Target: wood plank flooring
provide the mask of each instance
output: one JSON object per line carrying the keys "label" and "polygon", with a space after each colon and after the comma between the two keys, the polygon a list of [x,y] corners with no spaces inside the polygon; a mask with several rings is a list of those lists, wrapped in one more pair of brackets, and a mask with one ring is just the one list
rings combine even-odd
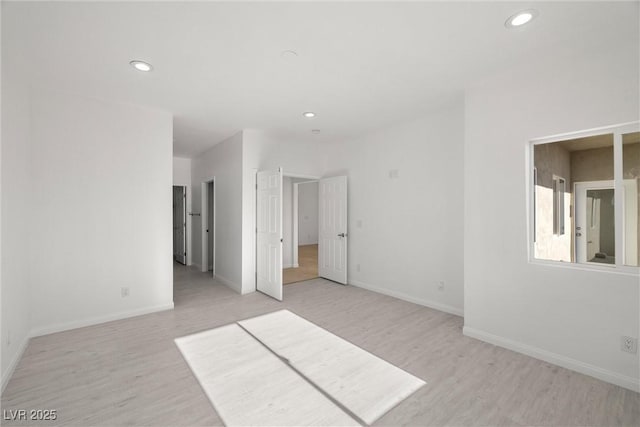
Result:
{"label": "wood plank flooring", "polygon": [[423,379],[428,383],[377,421],[375,425],[454,426],[517,426],[534,425],[577,426],[640,426],[640,394],[461,335],[462,318],[357,288],[317,279],[286,286],[283,304],[259,293],[241,296],[194,269],[175,265],[175,310],[167,311],[36,338],[29,345],[2,397],[2,409],[57,409],[59,418],[54,422],[26,423],[3,421],[3,425],[106,425],[189,426],[221,425],[221,421],[173,342],[174,338],[281,309],[287,309]]}
{"label": "wood plank flooring", "polygon": [[307,280],[313,279],[318,277],[318,244],[313,245],[302,245],[298,247],[299,255],[299,267],[283,269],[283,283],[285,285]]}

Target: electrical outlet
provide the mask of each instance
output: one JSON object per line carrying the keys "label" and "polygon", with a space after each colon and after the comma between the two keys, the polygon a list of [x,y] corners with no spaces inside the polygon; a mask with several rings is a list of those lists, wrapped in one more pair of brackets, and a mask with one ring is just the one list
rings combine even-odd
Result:
{"label": "electrical outlet", "polygon": [[438,291],[443,292],[445,287],[445,282],[443,281],[438,281],[437,283],[437,287]]}
{"label": "electrical outlet", "polygon": [[360,264],[356,264],[356,271],[358,272],[362,271],[361,270]]}
{"label": "electrical outlet", "polygon": [[391,179],[395,179],[399,178],[399,170],[397,169],[393,169],[389,171],[389,178]]}
{"label": "electrical outlet", "polygon": [[122,287],[121,290],[121,297],[124,298],[129,296],[129,287]]}
{"label": "electrical outlet", "polygon": [[621,339],[621,350],[628,353],[635,354],[637,351],[637,339],[632,337],[626,336],[622,336]]}

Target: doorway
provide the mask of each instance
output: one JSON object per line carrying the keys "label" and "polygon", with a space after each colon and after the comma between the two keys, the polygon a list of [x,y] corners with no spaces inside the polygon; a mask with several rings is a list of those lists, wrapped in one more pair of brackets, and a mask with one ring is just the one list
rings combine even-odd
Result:
{"label": "doorway", "polygon": [[[282,302],[283,296],[283,174],[283,169],[256,171],[256,199],[255,276],[256,290]],[[318,181],[318,276],[346,285],[347,281],[347,176],[338,176],[327,178],[293,175],[288,177],[297,177]]]}
{"label": "doorway", "polygon": [[629,265],[635,265],[637,258],[638,243],[637,236],[638,212],[637,182],[635,179],[623,179],[622,206],[622,240],[622,245],[616,245],[615,238],[615,199],[614,182],[610,180],[604,181],[580,182],[575,183],[575,249],[577,262],[615,265],[616,255],[616,246],[621,247],[624,262]]}
{"label": "doorway", "polygon": [[596,182],[581,182],[575,184],[576,210],[576,258],[579,263],[586,263],[615,264],[615,232],[614,189],[612,181],[598,181]]}
{"label": "doorway", "polygon": [[187,186],[173,186],[173,257],[175,261],[186,266],[187,260],[187,254],[186,250],[187,246],[186,218],[187,202]]}
{"label": "doorway", "polygon": [[318,277],[318,231],[319,223],[318,214],[319,210],[318,203],[318,181],[301,178],[283,177],[283,235],[284,239],[283,250],[283,284],[285,285],[313,279]]}
{"label": "doorway", "polygon": [[212,276],[215,276],[215,179],[201,183],[202,207],[201,217],[202,221],[202,253],[201,272],[210,272]]}

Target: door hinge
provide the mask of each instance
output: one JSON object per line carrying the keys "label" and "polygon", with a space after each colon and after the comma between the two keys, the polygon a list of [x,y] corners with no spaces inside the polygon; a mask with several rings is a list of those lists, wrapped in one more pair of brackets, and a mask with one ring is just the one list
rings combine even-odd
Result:
{"label": "door hinge", "polygon": [[186,254],[188,253],[184,252],[184,256],[188,255]]}
{"label": "door hinge", "polygon": [[256,182],[255,187],[256,191],[258,189],[258,185]]}

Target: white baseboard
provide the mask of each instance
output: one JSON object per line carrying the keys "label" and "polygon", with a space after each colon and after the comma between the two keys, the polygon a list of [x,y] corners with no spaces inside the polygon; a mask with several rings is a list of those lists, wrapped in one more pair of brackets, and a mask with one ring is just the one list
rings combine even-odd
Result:
{"label": "white baseboard", "polygon": [[30,336],[35,337],[79,328],[103,323],[152,313],[172,309],[174,308],[174,302],[163,305],[148,307],[122,312],[115,313],[103,316],[50,325],[32,329]]}
{"label": "white baseboard", "polygon": [[238,293],[241,294],[241,286],[232,281],[225,277],[217,274],[216,276],[215,274],[215,279],[224,285],[228,287]]}
{"label": "white baseboard", "polygon": [[18,350],[10,362],[6,370],[2,375],[1,384],[1,389],[0,393],[3,393],[16,368],[26,349],[30,340],[30,336],[26,336],[22,341],[19,346]]}
{"label": "white baseboard", "polygon": [[386,295],[406,301],[421,305],[451,314],[463,317],[464,313],[462,309],[445,304],[416,297],[403,293],[375,286],[359,281],[353,280],[349,280],[349,284],[361,288]]}
{"label": "white baseboard", "polygon": [[462,333],[466,336],[478,339],[540,360],[602,380],[636,392],[640,392],[640,381],[636,378],[630,377],[611,371],[574,359],[545,350],[479,330],[464,325]]}

